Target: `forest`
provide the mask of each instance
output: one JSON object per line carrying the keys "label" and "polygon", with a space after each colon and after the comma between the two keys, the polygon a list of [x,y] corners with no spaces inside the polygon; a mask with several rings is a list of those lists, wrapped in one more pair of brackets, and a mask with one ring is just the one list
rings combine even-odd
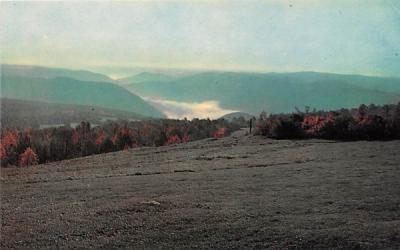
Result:
{"label": "forest", "polygon": [[389,140],[400,139],[400,102],[396,105],[385,105],[379,106],[372,104],[368,106],[363,104],[354,109],[344,109],[333,111],[311,111],[308,107],[303,111],[297,110],[297,112],[290,114],[283,114],[271,115],[267,117],[266,113],[262,113],[257,122],[257,134],[277,139],[300,139],[315,138],[346,141],[355,140]]}
{"label": "forest", "polygon": [[185,119],[183,120],[177,120],[155,119],[157,120],[114,122],[109,122],[103,125],[94,127],[88,122],[81,122],[78,126],[74,128],[66,126],[57,128],[35,129],[30,128],[22,130],[5,128],[1,132],[0,154],[1,166],[24,166],[33,165],[91,155],[116,151],[145,146],[159,146],[175,144],[212,137],[217,138],[223,137],[240,128],[238,124],[229,122],[225,120],[194,119],[190,121]]}
{"label": "forest", "polygon": [[[0,154],[1,166],[27,166],[91,155],[111,152],[146,146],[159,146],[177,144],[207,138],[220,138],[228,135],[232,132],[248,125],[248,121],[241,117],[230,121],[223,119],[214,120],[206,119],[181,120],[161,119],[138,121],[108,122],[98,126],[93,126],[88,122],[82,122],[74,128],[69,126],[41,129],[15,129],[5,128],[1,130]],[[396,105],[361,105],[357,108],[332,111],[311,111],[307,106],[304,111],[297,110],[291,114],[272,114],[268,116],[265,112],[262,112],[256,122],[256,128],[254,134],[276,139],[309,139],[313,138],[345,141],[358,140],[389,140],[400,139],[400,102]]]}

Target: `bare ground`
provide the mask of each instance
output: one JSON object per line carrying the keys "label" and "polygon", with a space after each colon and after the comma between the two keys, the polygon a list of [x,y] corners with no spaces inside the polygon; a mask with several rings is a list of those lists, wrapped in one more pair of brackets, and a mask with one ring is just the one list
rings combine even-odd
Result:
{"label": "bare ground", "polygon": [[400,249],[400,141],[382,142],[336,142],[316,140],[296,141],[278,141],[252,136],[246,136],[244,131],[239,131],[232,136],[216,140],[209,139],[180,145],[154,148],[142,148],[25,168],[1,168],[1,249],[86,248],[111,249],[115,248],[146,249],[194,248],[237,249],[252,248],[267,249],[319,249],[323,248],[362,249]]}

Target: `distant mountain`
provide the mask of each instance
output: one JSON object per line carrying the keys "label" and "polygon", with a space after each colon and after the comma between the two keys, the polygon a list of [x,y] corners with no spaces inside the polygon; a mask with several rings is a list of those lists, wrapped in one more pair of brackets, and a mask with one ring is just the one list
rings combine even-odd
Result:
{"label": "distant mountain", "polygon": [[43,126],[50,126],[65,125],[78,124],[82,121],[88,121],[94,124],[99,124],[111,120],[116,120],[120,119],[127,120],[139,120],[146,119],[144,116],[129,112],[103,108],[93,106],[89,106],[66,104],[59,104],[31,101],[26,101],[14,99],[1,98],[1,124],[2,128],[25,128],[30,127],[35,128],[39,128]]}
{"label": "distant mountain", "polygon": [[166,82],[171,81],[175,79],[175,77],[168,75],[159,73],[143,72],[136,75],[130,77],[124,78],[119,79],[118,82],[129,84],[136,83],[153,81],[151,82]]}
{"label": "distant mountain", "polygon": [[11,76],[27,77],[42,78],[51,79],[49,78],[65,77],[83,81],[102,82],[112,82],[113,80],[107,76],[101,74],[83,70],[74,70],[58,68],[52,68],[39,66],[23,65],[1,64],[0,69],[2,75]]}
{"label": "distant mountain", "polygon": [[129,112],[133,112],[140,115],[151,117],[165,117],[162,113],[142,99],[136,95],[115,84],[104,82],[81,81],[69,78],[53,78],[49,79],[45,78],[25,77],[8,75],[2,74],[1,79],[1,97],[31,101],[38,101],[52,103],[66,104],[85,105],[120,110]]}
{"label": "distant mountain", "polygon": [[266,74],[246,73],[228,73],[214,72],[212,73],[203,73],[180,78],[169,82],[162,82],[152,81],[136,83],[124,86],[140,96],[186,102],[200,102],[210,100],[219,101],[221,108],[236,110],[256,114],[264,110],[270,113],[291,112],[297,107],[302,109],[306,106],[313,108],[326,110],[355,107],[363,103],[368,104],[372,103],[379,104],[394,103],[400,101],[400,78],[371,77],[354,75],[347,75],[307,72],[295,73],[270,73]]}
{"label": "distant mountain", "polygon": [[230,121],[231,121],[236,118],[236,119],[239,118],[243,117],[245,120],[249,120],[254,117],[255,117],[255,116],[248,113],[242,112],[231,112],[233,113],[229,113],[219,118],[220,119],[224,119]]}
{"label": "distant mountain", "polygon": [[359,75],[351,75],[335,74],[312,72],[299,72],[295,73],[291,73],[292,77],[304,81],[312,81],[312,82],[328,80],[337,81],[343,81],[349,84],[368,89],[382,91],[387,92],[391,92],[400,93],[400,78],[386,77],[365,76]]}

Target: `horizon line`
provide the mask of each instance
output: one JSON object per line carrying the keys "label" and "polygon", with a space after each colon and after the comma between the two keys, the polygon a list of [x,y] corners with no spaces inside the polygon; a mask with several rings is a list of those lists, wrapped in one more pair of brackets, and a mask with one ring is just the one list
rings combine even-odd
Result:
{"label": "horizon line", "polygon": [[[122,79],[126,77],[138,75],[138,74],[147,72],[150,73],[161,73],[156,71],[181,71],[182,74],[191,72],[195,74],[198,73],[237,73],[260,74],[284,74],[307,73],[314,73],[327,74],[340,75],[363,76],[369,77],[390,78],[400,78],[400,76],[363,73],[335,72],[311,70],[276,71],[261,70],[253,70],[239,69],[231,67],[223,68],[215,69],[217,68],[186,67],[178,67],[142,65],[97,65],[82,67],[61,66],[45,64],[17,63],[1,62],[0,65],[8,65],[32,67],[37,67],[57,69],[63,69],[75,71],[85,71],[93,73],[98,74],[104,75],[108,77],[112,80]],[[133,73],[129,75],[116,78],[112,76],[114,74],[109,74],[105,73],[95,70],[96,68],[121,69],[129,70],[130,69],[150,69],[147,71],[145,70],[138,73]],[[163,74],[168,75],[168,74],[164,72]],[[1,66],[0,69],[1,72]]]}

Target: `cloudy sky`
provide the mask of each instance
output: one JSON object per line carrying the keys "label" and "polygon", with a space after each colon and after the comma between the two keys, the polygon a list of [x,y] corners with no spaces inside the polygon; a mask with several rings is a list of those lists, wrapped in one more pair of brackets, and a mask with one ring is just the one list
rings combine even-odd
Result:
{"label": "cloudy sky", "polygon": [[400,76],[400,2],[393,0],[364,0],[289,1],[168,1],[160,2],[150,1],[128,2],[67,2],[1,2],[0,15],[1,59],[3,63],[29,64],[88,69],[106,67],[141,67],[198,69],[203,70],[259,71],[263,72],[314,71],[392,76]]}

